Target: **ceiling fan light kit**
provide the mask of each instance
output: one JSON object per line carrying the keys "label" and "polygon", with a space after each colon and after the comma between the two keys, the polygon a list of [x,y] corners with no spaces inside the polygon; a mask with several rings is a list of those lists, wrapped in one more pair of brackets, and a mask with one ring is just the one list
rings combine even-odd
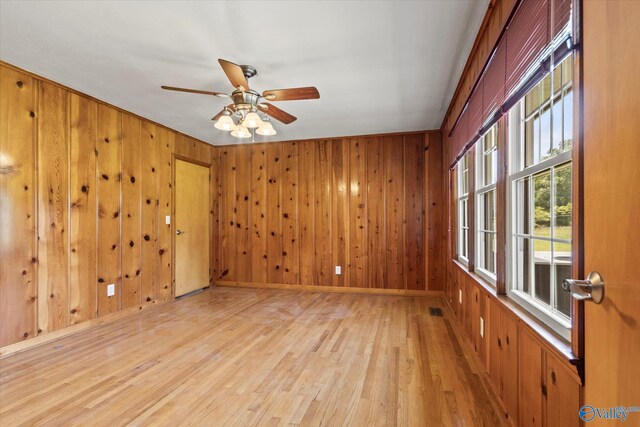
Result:
{"label": "ceiling fan light kit", "polygon": [[211,119],[216,122],[214,127],[220,130],[231,132],[232,136],[239,138],[247,138],[252,136],[250,129],[254,129],[257,134],[265,136],[271,136],[277,134],[267,115],[285,124],[290,124],[298,118],[266,102],[265,100],[273,102],[278,101],[313,99],[319,99],[320,95],[316,87],[307,87],[271,90],[266,90],[262,94],[249,88],[248,79],[258,74],[255,67],[248,65],[239,65],[223,59],[218,59],[219,63],[235,89],[230,95],[225,93],[182,88],[170,86],[161,86],[161,89],[230,98],[233,102]]}
{"label": "ceiling fan light kit", "polygon": [[216,122],[214,126],[216,128],[220,130],[227,131],[233,131],[237,129],[237,127],[233,120],[230,116],[230,114],[225,114],[220,117]]}
{"label": "ceiling fan light kit", "polygon": [[247,113],[242,122],[243,125],[250,129],[257,128],[261,126],[263,122],[256,112],[250,111],[252,112]]}
{"label": "ceiling fan light kit", "polygon": [[261,126],[257,128],[256,133],[260,135],[267,136],[271,136],[276,134],[277,133],[270,122],[268,121],[264,121]]}
{"label": "ceiling fan light kit", "polygon": [[238,125],[236,130],[232,131],[231,135],[238,138],[248,138],[252,136],[251,132],[244,126],[242,125]]}

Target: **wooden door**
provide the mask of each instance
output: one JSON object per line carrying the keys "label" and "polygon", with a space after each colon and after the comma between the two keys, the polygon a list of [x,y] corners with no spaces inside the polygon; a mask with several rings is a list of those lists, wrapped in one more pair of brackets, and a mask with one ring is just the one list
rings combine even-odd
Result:
{"label": "wooden door", "polygon": [[[640,123],[640,92],[638,42],[640,35],[640,1],[583,1],[584,84],[584,242],[585,272],[598,271],[605,281],[605,296],[601,305],[585,302],[585,376],[584,405],[599,407],[638,405],[640,401],[640,365],[637,361],[640,350],[640,263],[638,259],[638,246],[640,242]],[[633,425],[640,423],[640,413],[630,413],[626,423]]]}
{"label": "wooden door", "polygon": [[210,232],[209,199],[210,188],[209,183],[209,168],[204,166],[177,159],[175,165],[174,199],[175,204],[175,297],[209,286],[210,258],[209,250]]}

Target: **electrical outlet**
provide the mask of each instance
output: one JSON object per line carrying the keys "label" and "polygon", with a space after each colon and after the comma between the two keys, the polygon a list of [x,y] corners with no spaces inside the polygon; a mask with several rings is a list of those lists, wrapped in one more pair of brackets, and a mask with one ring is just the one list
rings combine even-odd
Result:
{"label": "electrical outlet", "polygon": [[166,225],[170,225],[171,223],[171,219],[170,215],[167,215],[165,218],[165,223]]}
{"label": "electrical outlet", "polygon": [[335,266],[335,274],[337,275],[341,275],[341,266]]}
{"label": "electrical outlet", "polygon": [[480,335],[483,339],[484,337],[485,327],[485,323],[483,318],[481,316],[480,318]]}
{"label": "electrical outlet", "polygon": [[459,303],[462,304],[462,291],[463,290],[459,289]]}
{"label": "electrical outlet", "polygon": [[107,296],[110,297],[115,295],[115,284],[109,284],[107,287]]}

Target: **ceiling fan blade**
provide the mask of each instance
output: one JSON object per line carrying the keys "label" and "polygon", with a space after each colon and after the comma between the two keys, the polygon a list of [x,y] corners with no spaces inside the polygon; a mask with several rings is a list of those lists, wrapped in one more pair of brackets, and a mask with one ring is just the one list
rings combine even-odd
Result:
{"label": "ceiling fan blade", "polygon": [[271,104],[265,103],[259,105],[266,105],[266,108],[260,106],[260,109],[268,115],[281,122],[285,124],[289,124],[298,119],[297,118],[286,112],[278,108]]}
{"label": "ceiling fan blade", "polygon": [[234,88],[241,86],[246,90],[250,89],[246,78],[242,69],[239,65],[223,59],[218,59],[219,62],[223,70],[229,79]]}
{"label": "ceiling fan blade", "polygon": [[223,109],[210,120],[215,121],[217,121],[224,114],[226,110],[229,110],[234,111],[235,109],[235,105],[233,104],[231,104],[229,105]]}
{"label": "ceiling fan blade", "polygon": [[271,101],[299,100],[312,99],[319,99],[320,97],[318,90],[314,87],[302,87],[300,88],[278,89],[271,90],[267,90],[263,92],[262,96]]}
{"label": "ceiling fan blade", "polygon": [[162,89],[176,91],[192,93],[208,95],[220,96],[224,96],[228,97],[230,95],[220,92],[206,91],[200,90],[181,88],[177,87],[165,86],[161,86]]}

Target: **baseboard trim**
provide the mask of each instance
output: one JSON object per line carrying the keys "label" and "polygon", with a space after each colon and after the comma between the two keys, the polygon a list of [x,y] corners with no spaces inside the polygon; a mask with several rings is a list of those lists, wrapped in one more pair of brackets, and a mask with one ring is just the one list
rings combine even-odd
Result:
{"label": "baseboard trim", "polygon": [[107,314],[99,318],[92,319],[76,324],[32,338],[2,347],[0,347],[0,360],[35,347],[48,343],[55,340],[73,335],[86,330],[92,328],[116,321],[136,314],[142,311],[161,306],[174,300],[168,300],[166,301],[154,301],[127,308],[114,313]]}
{"label": "baseboard trim", "polygon": [[266,283],[252,282],[224,281],[216,281],[214,286],[227,287],[266,289],[274,289],[313,292],[329,292],[338,293],[361,294],[377,295],[427,297],[443,297],[443,291],[415,290],[393,289],[365,288],[306,285]]}
{"label": "baseboard trim", "polygon": [[[93,319],[9,345],[0,348],[0,360],[35,347],[46,344],[55,340],[73,335],[89,329],[119,320],[126,317],[134,315],[139,312],[163,305],[174,300],[156,301],[135,306],[112,313],[99,318]],[[216,281],[214,286],[227,287],[265,289],[313,292],[328,292],[337,293],[418,297],[443,297],[443,291],[362,288],[284,284],[249,282]]]}

